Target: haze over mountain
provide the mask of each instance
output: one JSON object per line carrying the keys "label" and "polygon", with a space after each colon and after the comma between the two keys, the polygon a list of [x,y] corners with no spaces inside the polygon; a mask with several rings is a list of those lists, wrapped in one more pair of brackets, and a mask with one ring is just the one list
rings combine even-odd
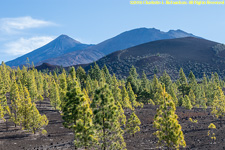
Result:
{"label": "haze over mountain", "polygon": [[164,32],[154,28],[137,28],[139,29],[135,29],[128,31],[124,32],[114,37],[104,41],[94,46],[86,48],[86,49],[65,54],[56,58],[52,58],[41,62],[41,63],[45,62],[54,65],[70,66],[72,65],[90,63],[99,59],[106,55],[116,51],[124,49],[141,44],[152,41],[160,40],[165,39],[171,39],[183,37],[196,37],[195,35],[188,33],[185,32],[181,30],[171,30],[167,32]]}
{"label": "haze over mountain", "polygon": [[[148,77],[152,77],[155,74],[161,75],[164,71],[164,70],[174,78],[178,76],[179,69],[182,67],[187,75],[191,69],[196,76],[201,78],[204,72],[209,75],[213,72],[217,72],[221,76],[225,76],[225,45],[215,42],[203,39],[191,37],[185,37],[187,38],[182,38],[162,40],[155,41],[146,43],[133,47],[123,50],[118,51],[108,55],[95,62],[102,68],[104,64],[108,67],[110,73],[114,73],[120,77],[124,77],[129,75],[129,71],[132,65],[136,67],[139,74],[141,74],[144,70]],[[93,63],[86,65],[81,65],[87,71],[90,67],[95,65]]]}
{"label": "haze over mountain", "polygon": [[66,35],[60,35],[59,37],[47,44],[29,53],[15,59],[11,61],[8,61],[6,64],[10,66],[18,66],[26,64],[27,57],[28,59],[29,57],[30,62],[34,62],[35,65],[44,60],[60,56],[67,53],[72,52],[86,48],[93,45],[91,45],[83,44],[73,39]]}

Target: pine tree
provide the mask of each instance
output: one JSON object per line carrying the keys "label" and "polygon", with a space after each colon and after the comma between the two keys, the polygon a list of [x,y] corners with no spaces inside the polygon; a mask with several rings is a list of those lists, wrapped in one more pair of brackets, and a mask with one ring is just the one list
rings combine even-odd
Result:
{"label": "pine tree", "polygon": [[170,95],[166,93],[165,88],[164,89],[162,93],[163,96],[161,100],[160,101],[160,105],[158,109],[157,110],[157,114],[155,115],[154,122],[154,126],[157,130],[155,133],[159,140],[158,141],[160,145],[165,146],[168,148],[177,149],[181,146],[185,147],[186,145],[181,127],[177,120],[178,116],[175,113],[176,109],[175,104],[174,104]]}
{"label": "pine tree", "polygon": [[195,95],[192,89],[190,89],[189,96],[188,96],[191,102],[191,103],[193,107],[196,103],[196,100]]}
{"label": "pine tree", "polygon": [[122,106],[122,102],[121,89],[119,88],[119,84],[115,75],[116,74],[113,74],[111,88],[112,93],[115,101],[120,103]]}
{"label": "pine tree", "polygon": [[25,86],[23,87],[24,91],[24,99],[22,99],[21,103],[21,107],[19,108],[19,112],[21,116],[21,118],[20,122],[22,126],[22,129],[29,130],[30,128],[30,123],[32,118],[31,117],[32,108],[33,106],[31,100],[30,95],[27,88]]}
{"label": "pine tree", "polygon": [[106,65],[104,65],[102,69],[102,71],[106,80],[106,83],[110,85],[112,81],[112,78]]}
{"label": "pine tree", "polygon": [[96,134],[94,128],[92,121],[93,114],[91,109],[90,106],[90,101],[88,97],[81,92],[80,87],[76,83],[75,86],[71,87],[69,91],[66,94],[65,101],[65,105],[63,108],[63,112],[64,126],[73,130],[74,132],[75,138],[74,143],[77,149],[78,148],[82,148],[82,147],[86,149],[93,146],[97,141],[97,139],[95,135]]}
{"label": "pine tree", "polygon": [[[5,85],[10,85],[11,83],[10,75],[10,71],[8,67],[6,66],[4,62],[2,62],[1,67],[1,76],[3,77],[1,77],[4,84]],[[11,91],[10,90],[10,86],[5,86],[6,93],[7,92]]]}
{"label": "pine tree", "polygon": [[81,79],[80,80],[81,88],[82,90],[85,86],[85,82],[87,77],[85,70],[80,66],[79,66],[76,73],[77,78]]}
{"label": "pine tree", "polygon": [[139,125],[141,125],[141,122],[134,112],[133,112],[127,122],[127,127],[126,125],[127,131],[131,136],[132,134],[134,138],[134,134],[139,131],[140,131],[140,129]]}
{"label": "pine tree", "polygon": [[183,98],[184,98],[185,95],[188,95],[190,87],[188,85],[187,80],[182,68],[181,68],[179,72],[179,79],[178,80],[180,84],[178,88],[182,94]]}
{"label": "pine tree", "polygon": [[76,79],[76,72],[74,67],[71,67],[70,71],[69,72],[73,81],[77,80]]}
{"label": "pine tree", "polygon": [[60,105],[61,107],[61,102],[60,98],[58,85],[55,83],[55,79],[54,81],[53,79],[52,84],[50,88],[50,99],[51,107],[52,105],[55,109],[56,110],[61,110]]}
{"label": "pine tree", "polygon": [[[46,116],[45,115],[41,115],[36,107],[36,104],[34,103],[33,102],[30,117],[31,117],[30,121],[32,122],[29,123],[30,129],[28,130],[30,130],[35,134],[37,133],[35,132],[42,128],[48,125],[48,121],[49,122]],[[43,128],[42,130],[44,130]]]}
{"label": "pine tree", "polygon": [[170,84],[169,87],[166,88],[168,89],[167,92],[169,94],[170,94],[175,105],[176,106],[178,106],[178,99],[176,95],[176,92],[174,91],[177,91],[177,87],[176,84]]}
{"label": "pine tree", "polygon": [[208,83],[205,73],[203,75],[202,85],[203,84],[204,89],[207,89],[208,87]]}
{"label": "pine tree", "polygon": [[149,82],[144,71],[143,70],[141,81],[141,88],[140,86],[141,90],[140,88],[141,91],[145,89],[147,89],[148,85],[148,81]]}
{"label": "pine tree", "polygon": [[135,67],[132,65],[132,67],[130,69],[130,75],[134,77],[135,80],[137,80],[138,76],[139,76],[137,72]]}
{"label": "pine tree", "polygon": [[86,89],[85,91],[85,87],[82,91],[82,92],[87,100],[90,105],[91,103],[91,101],[88,95]]}
{"label": "pine tree", "polygon": [[93,110],[94,116],[94,123],[97,130],[98,138],[99,136],[100,149],[106,150],[107,149],[125,149],[126,145],[123,138],[123,130],[121,129],[121,125],[119,119],[120,113],[118,107],[115,103],[114,99],[107,85],[104,86],[104,87],[96,89],[94,98],[92,103],[91,106]]}
{"label": "pine tree", "polygon": [[7,100],[6,95],[5,97],[6,91],[4,85],[3,85],[4,83],[1,78],[1,73],[0,76],[0,120],[2,120],[6,122],[6,129],[8,132],[8,128],[7,119],[5,119],[6,114],[10,114],[10,110],[8,104],[7,105]]}
{"label": "pine tree", "polygon": [[136,97],[137,97],[134,93],[133,91],[130,83],[128,83],[127,86],[127,90],[130,100],[130,101],[132,105],[132,107],[143,107],[143,104],[139,102],[136,101]]}
{"label": "pine tree", "polygon": [[46,76],[43,82],[43,86],[44,94],[45,97],[49,97],[49,85],[48,78]]}
{"label": "pine tree", "polygon": [[167,73],[168,72],[164,71],[163,75],[159,78],[160,82],[164,84],[166,89],[166,92],[171,85],[172,83],[172,81],[170,77]]}
{"label": "pine tree", "polygon": [[28,70],[30,71],[26,74],[30,74],[28,76],[28,88],[30,95],[31,98],[34,103],[37,99],[38,94],[36,80],[35,79],[34,70]]}
{"label": "pine tree", "polygon": [[157,79],[156,75],[154,75],[152,83],[151,92],[151,98],[156,105],[157,105],[161,102],[159,100],[161,99],[162,95],[163,94],[161,94],[163,90],[162,86],[158,81],[158,77]]}
{"label": "pine tree", "polygon": [[188,80],[189,84],[193,84],[197,83],[196,80],[195,76],[191,70],[188,77]]}
{"label": "pine tree", "polygon": [[188,96],[186,94],[183,100],[182,106],[187,109],[191,110],[193,106],[192,107],[191,102]]}
{"label": "pine tree", "polygon": [[92,77],[91,75],[92,80],[97,80],[99,82],[101,79],[101,75],[102,77],[101,71],[97,63],[95,61],[95,64],[93,70]]}
{"label": "pine tree", "polygon": [[54,79],[56,83],[57,85],[58,83],[58,76],[54,70],[53,75]]}
{"label": "pine tree", "polygon": [[201,103],[200,104],[203,108],[205,111],[207,108],[207,104],[206,106],[207,100],[207,99],[205,95],[205,92],[203,90],[201,97]]}
{"label": "pine tree", "polygon": [[[63,100],[66,95],[67,90],[67,86],[66,73],[64,69],[63,68],[62,74],[59,75],[59,90],[58,88],[60,96],[60,100],[63,101]],[[61,102],[61,104],[62,106],[64,102]]]}
{"label": "pine tree", "polygon": [[[72,87],[68,86],[68,90],[66,94],[66,98],[65,96],[64,99],[65,104],[64,104],[62,109],[63,113],[63,117],[64,121],[63,125],[67,128],[71,128],[76,125],[76,121],[79,116],[76,108],[79,103],[81,92],[80,88],[78,87],[78,83],[75,83],[71,84],[71,86]],[[73,81],[76,82],[78,81]],[[74,111],[75,110],[77,111]]]}
{"label": "pine tree", "polygon": [[38,73],[37,82],[38,80],[37,85],[38,95],[43,95],[44,93],[43,85],[44,87],[43,82],[43,74],[40,72]]}
{"label": "pine tree", "polygon": [[222,127],[222,117],[224,117],[225,113],[225,97],[223,93],[223,92],[219,86],[216,88],[218,88],[218,92],[217,94],[214,98],[213,102],[212,109],[211,113],[217,118],[220,118],[220,124]]}
{"label": "pine tree", "polygon": [[45,115],[41,116],[39,113],[39,112],[36,107],[35,103],[32,103],[31,100],[28,90],[24,85],[24,98],[21,102],[21,107],[19,109],[21,119],[20,122],[22,126],[22,128],[26,130],[31,131],[32,131],[35,135],[36,131],[45,126],[48,124],[48,120],[46,116]]}
{"label": "pine tree", "polygon": [[136,71],[136,69],[133,65],[132,68],[130,70],[129,75],[127,79],[126,85],[127,87],[128,81],[130,83],[135,94],[136,94],[140,91],[139,90],[138,75]]}
{"label": "pine tree", "polygon": [[89,75],[87,76],[86,85],[86,90],[90,98],[91,97],[92,98],[93,97],[94,89],[92,89],[93,85],[92,81]]}
{"label": "pine tree", "polygon": [[11,114],[10,114],[11,116],[10,117],[15,124],[15,128],[17,124],[18,125],[20,120],[19,113],[18,111],[21,106],[21,101],[19,92],[18,85],[15,80],[14,80],[11,87],[10,92],[11,108]]}
{"label": "pine tree", "polygon": [[132,104],[131,104],[129,96],[127,91],[125,87],[124,85],[122,88],[121,94],[122,96],[122,102],[121,100],[122,104],[121,104],[123,108],[128,108],[132,110],[133,110]]}
{"label": "pine tree", "polygon": [[43,100],[44,99],[42,95],[44,95],[44,89],[43,80],[43,76],[41,72],[40,72],[36,75],[38,75],[37,80],[37,101],[41,102],[40,103],[40,107],[41,105],[41,103]]}

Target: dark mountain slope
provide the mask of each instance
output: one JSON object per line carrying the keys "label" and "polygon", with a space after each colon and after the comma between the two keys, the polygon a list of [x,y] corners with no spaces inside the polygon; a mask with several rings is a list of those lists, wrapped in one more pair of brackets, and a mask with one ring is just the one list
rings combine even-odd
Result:
{"label": "dark mountain slope", "polygon": [[104,56],[104,54],[98,51],[92,50],[78,50],[80,51],[75,51],[71,53],[69,53],[59,57],[46,60],[40,62],[37,64],[46,63],[46,62],[53,65],[67,66],[71,66],[71,64],[87,64],[96,60]]}
{"label": "dark mountain slope", "polygon": [[15,59],[6,63],[7,65],[12,66],[19,66],[27,63],[26,62],[27,56],[32,63],[33,61],[35,65],[40,62],[44,60],[60,56],[67,53],[74,51],[83,49],[88,47],[92,45],[83,44],[71,38],[66,35],[62,35],[60,36],[54,40],[40,48],[37,49],[29,53]]}
{"label": "dark mountain slope", "polygon": [[[58,65],[69,66],[79,64],[90,63],[99,59],[105,55],[109,54],[116,51],[124,49],[141,44],[152,41],[160,40],[165,39],[171,39],[185,37],[190,37],[188,36],[196,37],[192,34],[190,34],[185,32],[181,30],[171,30],[168,32],[163,32],[159,30],[152,28],[140,28],[136,29],[124,32],[110,39],[104,41],[94,46],[90,47],[89,47],[83,51],[77,52],[72,52],[56,58],[49,60],[47,60],[43,61],[54,65]],[[88,58],[90,59],[85,59]]]}
{"label": "dark mountain slope", "polygon": [[[180,67],[182,67],[187,75],[191,69],[197,77],[201,77],[204,72],[209,75],[213,72],[218,72],[221,76],[225,76],[225,61],[224,57],[223,52],[225,52],[225,46],[221,44],[203,39],[191,37],[186,38],[182,38],[165,40],[156,41],[143,44],[123,50],[118,51],[104,57],[96,62],[101,68],[105,63],[111,72],[116,74],[121,77],[128,76],[130,67],[133,65],[137,68],[138,73],[142,73],[143,70],[150,78],[154,73],[158,74],[162,74],[165,69],[173,78],[177,77]],[[87,71],[94,63],[87,65],[82,65]]]}

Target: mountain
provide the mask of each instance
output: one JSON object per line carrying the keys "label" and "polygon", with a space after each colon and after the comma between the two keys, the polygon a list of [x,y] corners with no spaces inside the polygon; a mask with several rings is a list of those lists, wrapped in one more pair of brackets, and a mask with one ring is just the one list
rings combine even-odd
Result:
{"label": "mountain", "polygon": [[136,29],[124,32],[110,39],[104,41],[94,46],[89,47],[81,51],[77,51],[73,52],[60,56],[57,58],[53,58],[49,60],[45,60],[44,62],[49,63],[53,65],[58,65],[69,66],[79,64],[90,63],[99,59],[104,56],[116,51],[128,48],[134,46],[152,41],[160,40],[165,39],[171,39],[185,37],[196,37],[195,35],[188,33],[185,32],[181,30],[171,30],[167,32],[164,32],[154,28],[139,28],[137,29]]}
{"label": "mountain", "polygon": [[29,53],[15,59],[11,61],[8,61],[6,64],[10,66],[18,66],[26,64],[27,57],[29,58],[30,62],[34,62],[35,65],[47,59],[48,59],[60,56],[67,53],[79,50],[84,49],[92,45],[83,44],[73,39],[66,35],[61,35],[54,40],[40,48],[37,49]]}
{"label": "mountain", "polygon": [[[102,68],[104,64],[108,67],[110,73],[114,73],[120,77],[125,77],[129,75],[129,69],[133,66],[137,67],[137,71],[140,75],[144,70],[148,77],[151,77],[155,74],[160,75],[165,71],[170,74],[173,79],[177,77],[180,68],[182,67],[187,76],[191,69],[198,79],[203,76],[204,71],[208,76],[213,72],[217,72],[221,76],[225,76],[225,45],[215,42],[203,39],[191,37],[185,37],[187,38],[182,38],[162,40],[155,41],[146,43],[133,47],[115,52],[108,55],[95,62]],[[93,63],[86,65],[80,65],[87,71],[90,67],[95,65]]]}

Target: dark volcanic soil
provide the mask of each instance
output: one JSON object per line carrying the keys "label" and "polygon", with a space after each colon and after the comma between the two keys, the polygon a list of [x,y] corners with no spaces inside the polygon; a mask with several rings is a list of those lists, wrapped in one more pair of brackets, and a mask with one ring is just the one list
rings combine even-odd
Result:
{"label": "dark volcanic soil", "polygon": [[[9,122],[9,131],[6,132],[5,122],[1,121],[0,124],[0,150],[15,150],[26,149],[31,150],[54,149],[67,150],[74,149],[72,144],[73,138],[73,133],[69,130],[64,128],[62,124],[62,119],[59,113],[51,108],[49,103],[46,99],[42,104],[42,107],[38,107],[42,114],[46,114],[49,120],[49,125],[45,128],[48,132],[46,136],[39,134],[34,135],[20,130],[19,127],[15,128],[13,124]],[[213,118],[210,114],[210,110],[195,109],[190,111],[182,108],[177,108],[177,113],[179,117],[179,122],[181,125],[184,133],[187,146],[185,149],[202,150],[220,150],[225,149],[225,127],[224,120],[222,120],[222,127],[220,127],[220,121]],[[155,130],[152,125],[154,116],[156,112],[156,106],[145,105],[142,109],[135,110],[142,123],[141,126],[141,131],[137,133],[134,138],[126,134],[124,138],[127,144],[127,150],[140,150],[157,149],[157,138],[153,134]],[[208,124],[213,123],[217,126],[216,133],[216,142],[212,143],[211,139],[207,136],[208,128]],[[190,116],[193,119],[197,119],[198,123],[196,124],[189,121]]]}

